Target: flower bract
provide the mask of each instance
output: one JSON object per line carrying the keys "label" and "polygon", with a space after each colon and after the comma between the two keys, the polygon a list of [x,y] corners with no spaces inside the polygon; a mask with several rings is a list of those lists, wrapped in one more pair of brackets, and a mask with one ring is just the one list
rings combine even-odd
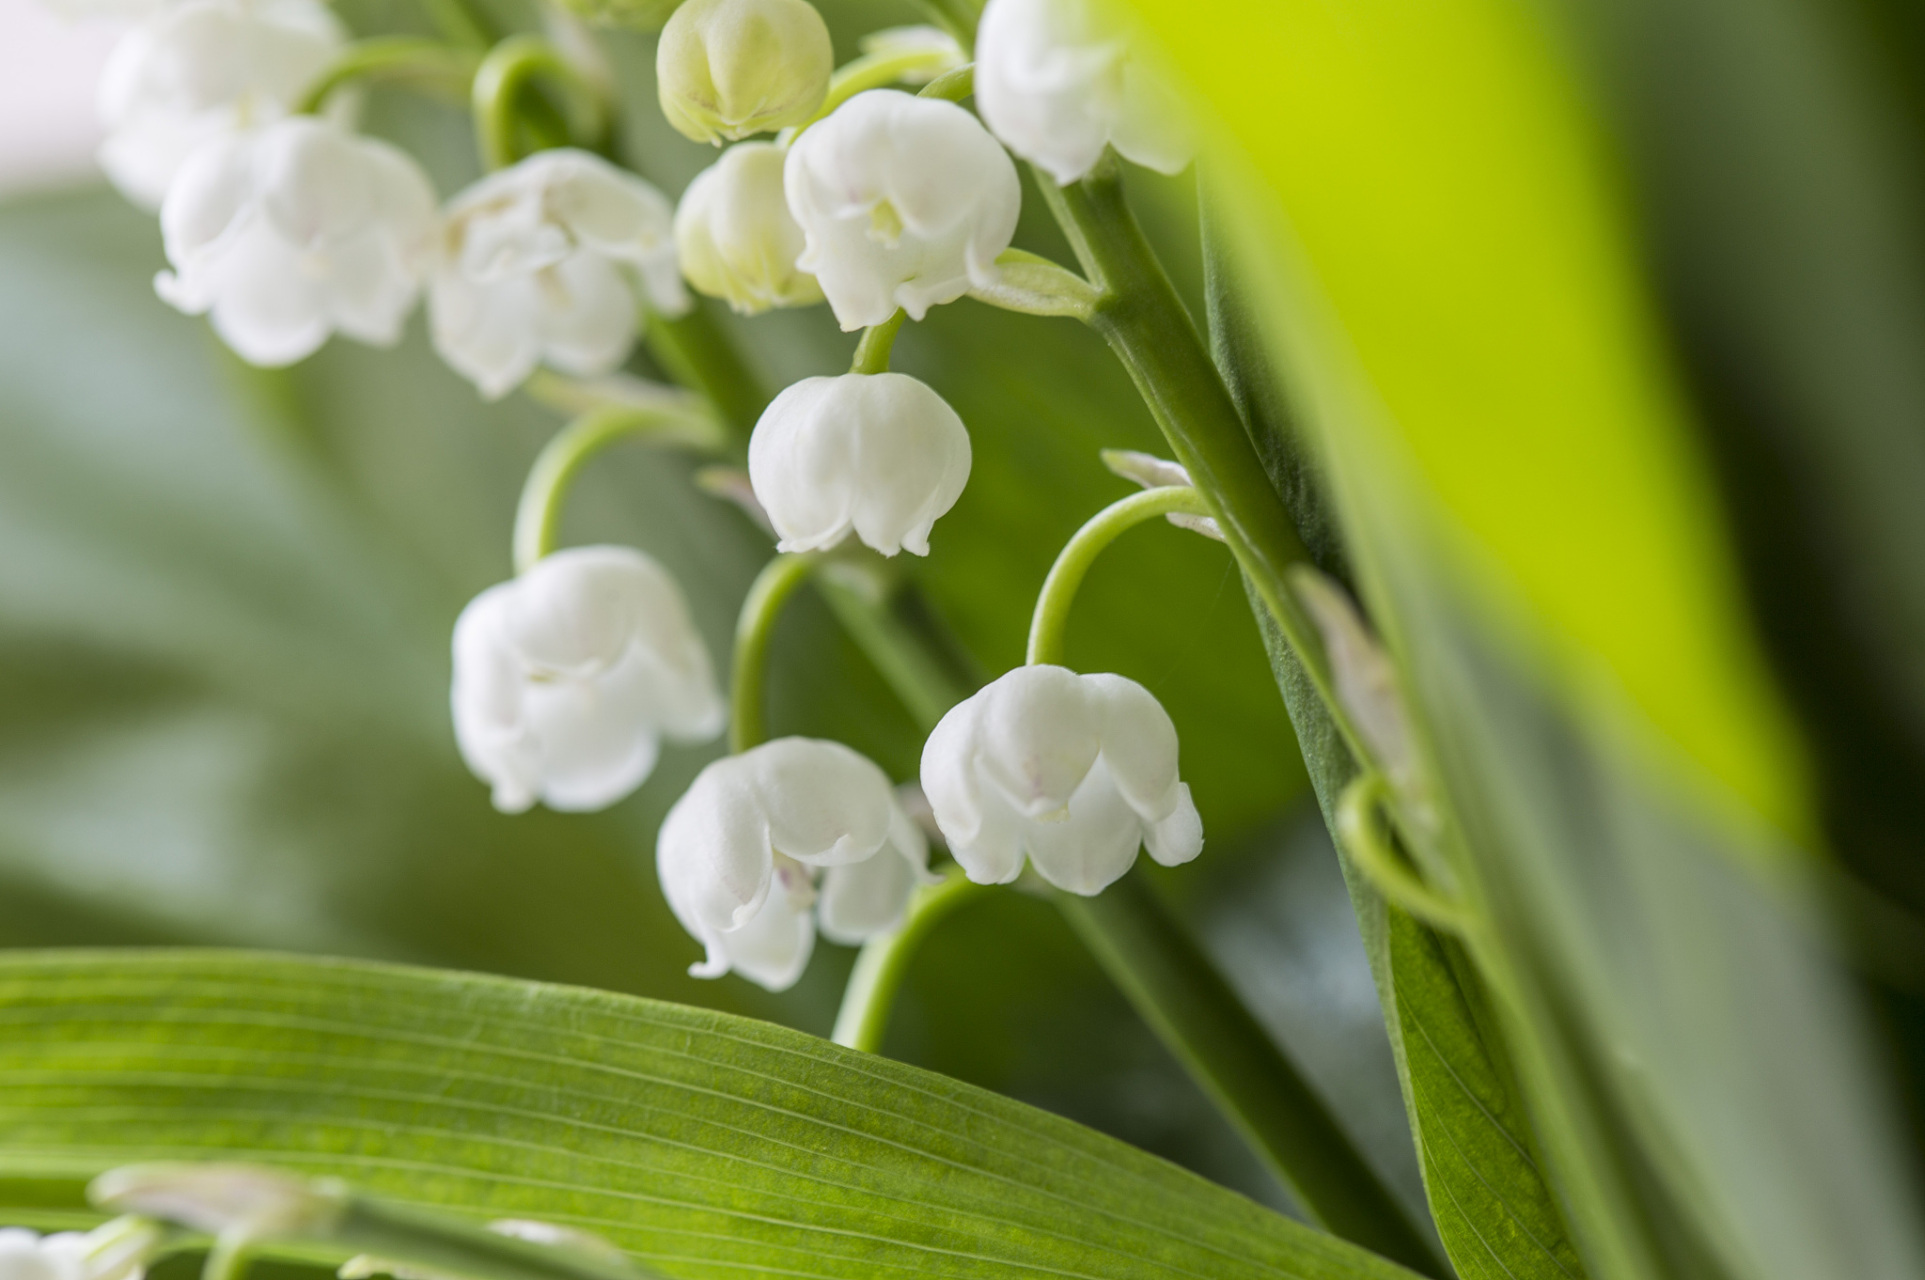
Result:
{"label": "flower bract", "polygon": [[105,135],[98,156],[103,171],[128,198],[148,209],[158,208],[182,165],[199,147],[281,119],[345,43],[346,31],[326,5],[314,0],[191,0],[158,8],[125,35],[108,58],[97,89],[98,112]]}
{"label": "flower bract", "polygon": [[445,359],[491,398],[506,394],[544,362],[566,373],[595,377],[613,371],[629,355],[637,336],[639,298],[662,315],[679,315],[690,303],[676,263],[670,201],[648,182],[588,152],[567,148],[544,151],[483,179],[448,203],[440,259],[430,289],[430,320],[435,345]]}
{"label": "flower bract", "polygon": [[1013,161],[973,115],[954,103],[880,89],[859,93],[801,134],[790,149],[784,177],[789,207],[804,234],[806,247],[797,265],[814,274],[844,331],[884,322],[900,308],[919,321],[931,306],[953,301],[974,286],[997,280],[996,258],[1011,244],[1020,210],[1020,186]]}
{"label": "flower bract", "polygon": [[661,107],[671,126],[697,142],[721,143],[802,123],[823,104],[834,68],[833,51],[826,23],[808,0],[685,0],[665,24],[657,48],[657,84]]}
{"label": "flower bract", "polygon": [[970,438],[959,416],[934,390],[911,376],[889,372],[808,378],[785,389],[765,410],[750,439],[749,472],[754,490],[787,551],[826,550],[853,533],[874,550],[891,556],[904,549],[926,556],[932,524],[952,507],[966,485],[971,465]]}
{"label": "flower bract", "polygon": [[208,313],[216,331],[244,360],[277,367],[307,357],[335,331],[378,346],[397,342],[430,260],[435,222],[435,196],[424,173],[410,156],[385,142],[357,136],[315,117],[291,117],[254,132],[219,139],[199,149],[181,169],[161,208],[161,229],[172,272],[162,272],[154,282],[162,298],[190,315]]}
{"label": "flower bract", "polygon": [[946,713],[924,746],[920,780],[951,853],[973,881],[1005,884],[1021,874],[1026,856],[1043,878],[1059,888],[1086,896],[1100,891],[1128,871],[1142,845],[1164,866],[1188,862],[1202,850],[1202,827],[1187,785],[1179,779],[1177,733],[1159,702],[1138,683],[1114,674],[1079,674],[1058,666],[1032,665],[1010,671]]}
{"label": "flower bract", "polygon": [[480,593],[464,610],[454,628],[452,706],[458,746],[473,772],[492,785],[496,808],[517,813],[539,800],[556,810],[581,811],[600,809],[626,796],[652,772],[663,736],[682,741],[704,741],[719,732],[725,712],[707,654],[677,583],[655,560],[634,549],[612,546],[569,548],[543,558],[521,576]]}
{"label": "flower bract", "polygon": [[777,307],[800,306],[822,301],[823,294],[815,278],[795,265],[804,248],[803,233],[788,209],[783,187],[785,151],[770,142],[744,142],[727,149],[718,161],[691,181],[678,204],[673,225],[681,272],[698,292],[725,300],[738,313],[755,314]]}
{"label": "flower bract", "polygon": [[690,970],[698,977],[718,977],[733,970],[771,990],[784,990],[799,978],[811,954],[817,928],[837,942],[857,943],[900,924],[912,891],[926,878],[927,840],[899,804],[885,774],[869,759],[838,742],[792,737],[773,741],[708,765],[670,811],[657,836],[658,871],[668,903],[685,928],[706,947],[706,958]]}
{"label": "flower bract", "polygon": [[989,0],[981,19],[976,42],[975,100],[985,123],[1013,151],[1043,168],[1064,186],[1087,175],[1110,145],[1127,159],[1165,173],[1179,172],[1195,150],[1184,104],[1169,88],[1158,67],[1147,64],[1140,41],[1105,0]]}

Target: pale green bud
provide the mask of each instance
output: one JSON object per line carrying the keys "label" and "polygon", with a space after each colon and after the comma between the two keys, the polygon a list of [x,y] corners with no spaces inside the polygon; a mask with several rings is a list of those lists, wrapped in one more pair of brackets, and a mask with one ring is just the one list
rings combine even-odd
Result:
{"label": "pale green bud", "polygon": [[715,164],[697,176],[684,192],[675,216],[674,233],[683,277],[699,292],[726,301],[737,313],[754,314],[776,307],[804,306],[824,299],[816,278],[794,265],[805,246],[804,235],[788,209],[784,192],[784,151],[770,142],[743,142],[727,150]]}
{"label": "pale green bud", "polygon": [[684,136],[716,145],[807,121],[825,100],[833,67],[833,52],[826,24],[808,0],[687,0],[672,16],[662,31],[657,54],[658,91],[665,117]]}

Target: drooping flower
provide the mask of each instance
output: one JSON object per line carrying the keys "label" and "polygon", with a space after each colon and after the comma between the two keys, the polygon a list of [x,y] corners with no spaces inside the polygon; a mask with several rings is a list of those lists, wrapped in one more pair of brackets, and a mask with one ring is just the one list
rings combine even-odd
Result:
{"label": "drooping flower", "polygon": [[926,878],[927,841],[897,800],[887,778],[874,763],[840,743],[791,736],[709,764],[669,812],[657,837],[658,872],[669,905],[686,930],[706,947],[706,958],[689,971],[699,977],[718,977],[733,970],[771,990],[784,990],[798,980],[812,952],[816,928],[837,942],[857,943],[900,924],[913,890]]}
{"label": "drooping flower", "polygon": [[639,298],[663,315],[679,315],[690,304],[677,267],[670,202],[651,184],[590,153],[574,149],[546,150],[484,178],[451,201],[446,210],[441,258],[430,289],[431,332],[437,349],[448,362],[492,399],[508,393],[544,362],[572,375],[595,376],[611,372],[628,356],[637,335]]}
{"label": "drooping flower", "polygon": [[930,307],[958,299],[973,285],[991,285],[998,278],[996,259],[1011,244],[1020,208],[1020,187],[1013,161],[970,112],[955,104],[888,89],[857,94],[803,133],[789,150],[784,183],[790,210],[804,233],[806,248],[797,265],[815,275],[844,331],[884,322],[900,308],[919,321]]}
{"label": "drooping flower", "polygon": [[985,123],[1012,151],[1042,167],[1064,186],[1087,175],[1110,145],[1127,159],[1167,174],[1181,171],[1195,152],[1186,110],[1156,66],[1147,64],[1141,38],[1107,0],[989,0],[981,16],[976,45],[975,98]]}
{"label": "drooping flower", "polygon": [[681,588],[656,561],[631,547],[593,546],[566,549],[543,558],[521,576],[483,591],[463,611],[454,629],[452,707],[458,745],[471,770],[492,785],[494,805],[505,812],[520,812],[538,800],[563,812],[596,810],[620,800],[647,778],[657,760],[661,737],[695,742],[713,737],[723,725],[724,708],[704,645],[693,626]]}
{"label": "drooping flower", "polygon": [[188,157],[203,145],[283,119],[308,85],[344,45],[347,32],[326,6],[316,0],[188,0],[153,11],[123,37],[104,66],[97,90],[97,110],[105,133],[97,158],[108,177],[132,202],[156,210]]}
{"label": "drooping flower", "polygon": [[1203,846],[1201,824],[1187,785],[1178,778],[1178,739],[1166,711],[1142,685],[1114,674],[1079,674],[1058,666],[1034,665],[1014,669],[950,710],[926,741],[921,764],[921,783],[952,854],[974,882],[1007,883],[1021,874],[1026,854],[1042,878],[1061,889],[1087,896],[1099,892],[1129,870],[1141,845],[1163,866],[1193,860]]}
{"label": "drooping flower", "polygon": [[377,346],[397,342],[431,259],[436,214],[433,190],[418,164],[400,149],[313,117],[292,117],[256,131],[216,140],[195,153],[181,169],[160,210],[165,249],[174,269],[155,278],[160,297],[188,314],[208,314],[217,333],[245,360],[264,366],[286,365],[309,355],[335,331]]}
{"label": "drooping flower", "polygon": [[156,1223],[124,1216],[104,1224],[87,1233],[66,1232],[44,1235],[22,1227],[0,1228],[0,1280],[140,1280],[166,1235]]}
{"label": "drooping flower", "polygon": [[691,285],[701,293],[723,299],[739,314],[756,314],[775,307],[804,306],[824,299],[816,279],[795,265],[805,246],[802,232],[789,211],[783,189],[785,151],[770,142],[744,142],[727,149],[718,161],[689,182],[675,213],[674,232],[681,270]]}
{"label": "drooping flower", "polygon": [[783,390],[763,413],[749,442],[749,474],[754,491],[780,538],[780,551],[827,550],[853,532],[867,545],[889,557],[904,549],[926,556],[932,524],[953,506],[966,484],[972,463],[968,433],[956,412],[929,386],[906,374],[886,373],[810,377]]}
{"label": "drooping flower", "polygon": [[804,122],[823,104],[834,68],[833,51],[826,23],[808,0],[685,0],[664,25],[657,48],[657,82],[661,107],[670,124],[690,139],[717,145]]}

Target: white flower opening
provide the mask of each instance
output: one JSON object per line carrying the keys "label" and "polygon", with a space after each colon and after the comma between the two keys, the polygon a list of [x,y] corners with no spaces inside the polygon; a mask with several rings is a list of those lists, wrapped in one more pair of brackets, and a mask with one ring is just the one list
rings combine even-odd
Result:
{"label": "white flower opening", "polygon": [[541,152],[481,180],[447,205],[440,259],[429,294],[432,337],[443,358],[491,399],[507,394],[544,362],[572,375],[597,376],[611,372],[628,357],[637,336],[640,299],[663,315],[680,315],[690,304],[676,261],[670,201],[648,182],[586,151],[558,149]]}
{"label": "white flower opening", "polygon": [[144,208],[157,209],[188,158],[201,147],[285,117],[307,87],[346,43],[347,32],[326,5],[313,0],[189,0],[154,11],[124,36],[108,59],[97,88],[97,110],[105,135],[97,156],[104,172],[123,194]]}
{"label": "white flower opening", "polygon": [[1195,151],[1185,103],[1170,88],[1158,67],[1147,65],[1140,38],[1106,0],[989,0],[982,14],[976,42],[975,99],[986,125],[1013,151],[1043,168],[1062,186],[1086,177],[1109,145],[1131,161],[1168,174],[1182,170]]}
{"label": "white flower opening", "polygon": [[680,923],[706,948],[706,958],[689,970],[697,977],[718,977],[733,971],[774,992],[797,982],[811,955],[817,929],[835,941],[854,944],[899,925],[915,888],[927,879],[928,842],[898,801],[886,775],[874,763],[840,743],[791,736],[709,764],[669,812],[657,836],[658,871],[667,901]]}
{"label": "white flower opening", "polygon": [[161,208],[162,239],[174,271],[158,275],[155,288],[163,299],[188,314],[208,314],[217,333],[243,358],[257,365],[281,366],[309,356],[335,331],[381,347],[395,343],[417,298],[432,248],[436,208],[432,188],[415,160],[397,148],[312,117],[294,117],[255,131],[210,142],[183,165]]}
{"label": "white flower opening", "polygon": [[757,314],[773,308],[802,306],[823,301],[823,293],[815,278],[795,265],[804,248],[804,235],[788,209],[783,187],[785,151],[770,142],[745,142],[729,148],[720,159],[690,182],[675,211],[674,234],[682,273],[698,292],[725,300],[739,314]]}
{"label": "white flower opening", "polygon": [[644,782],[657,761],[661,737],[687,742],[712,739],[723,726],[725,710],[703,642],[693,626],[683,594],[673,578],[653,559],[629,547],[593,546],[566,549],[544,558],[518,578],[485,590],[465,608],[454,628],[451,702],[458,745],[471,770],[492,785],[494,805],[505,812],[521,812],[538,800],[559,811],[587,811],[607,807]]}
{"label": "white flower opening", "polygon": [[1143,686],[1114,674],[1079,674],[1058,666],[1032,665],[1010,671],[946,713],[925,744],[921,765],[921,783],[952,854],[972,881],[1004,884],[1019,877],[1026,857],[1046,881],[1069,892],[1093,896],[1128,871],[1142,845],[1162,865],[1179,865],[1199,855],[1203,830],[1188,787],[1179,779],[1177,734],[1165,710]]}
{"label": "white flower opening", "polygon": [[891,557],[904,549],[927,556],[932,524],[953,506],[966,485],[971,465],[971,440],[959,416],[935,391],[913,377],[887,372],[808,378],[785,389],[767,408],[756,426],[749,445],[749,474],[754,491],[780,538],[779,549],[786,552],[827,550],[853,533],[874,550]]}
{"label": "white flower opening", "polygon": [[1020,186],[1013,161],[970,112],[953,103],[880,89],[857,94],[803,133],[791,147],[784,172],[789,209],[802,230],[806,247],[796,265],[814,274],[842,329],[849,331],[887,321],[899,307],[920,321],[931,307],[958,299],[972,286],[987,286],[999,279],[995,258],[1011,245],[1020,209]]}

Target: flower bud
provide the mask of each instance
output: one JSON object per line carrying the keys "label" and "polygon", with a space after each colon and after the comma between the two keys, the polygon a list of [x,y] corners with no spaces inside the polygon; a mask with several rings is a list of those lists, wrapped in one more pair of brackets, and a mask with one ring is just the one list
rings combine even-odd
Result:
{"label": "flower bud", "polygon": [[802,306],[822,301],[823,295],[814,277],[795,266],[804,246],[802,231],[788,210],[783,185],[785,151],[769,142],[745,142],[732,147],[688,185],[675,214],[674,233],[682,273],[698,292],[725,300],[737,313],[756,314],[774,307]]}
{"label": "flower bud", "polygon": [[198,148],[285,117],[303,91],[344,45],[348,34],[326,5],[313,0],[191,0],[160,8],[133,28],[116,46],[103,69],[97,91],[97,108],[105,136],[97,156],[104,172],[121,192],[141,207],[157,210],[182,165]]}
{"label": "flower bud", "polygon": [[703,642],[694,629],[681,590],[660,564],[637,550],[617,546],[575,547],[547,556],[518,578],[481,592],[464,610],[454,628],[452,710],[458,745],[471,770],[493,786],[494,804],[504,812],[522,812],[538,799],[559,811],[589,811],[612,805],[642,783],[654,768],[662,735],[685,742],[710,739],[722,728],[724,708]]}
{"label": "flower bud", "polygon": [[686,0],[663,27],[657,50],[658,94],[668,123],[690,139],[715,145],[805,122],[824,102],[834,67],[830,36],[822,17],[807,0]]}
{"label": "flower bud", "polygon": [[975,98],[985,124],[1012,150],[1046,170],[1063,186],[1086,176],[1110,145],[1127,159],[1165,173],[1176,173],[1188,163],[1194,149],[1186,109],[1155,66],[1146,65],[1141,38],[1107,0],[990,0],[982,13],[976,44]]}
{"label": "flower bud", "polygon": [[186,314],[208,313],[215,331],[243,358],[256,365],[283,366],[310,355],[335,331],[378,346],[397,342],[432,255],[436,203],[429,181],[412,157],[385,142],[356,136],[322,119],[299,117],[207,144],[182,167],[160,211],[165,251],[175,270],[156,277],[156,292]]}
{"label": "flower bud", "polygon": [[926,879],[928,842],[901,806],[886,776],[874,763],[840,743],[794,737],[776,740],[708,765],[669,812],[658,833],[658,871],[667,901],[680,922],[706,949],[708,956],[689,971],[697,977],[718,977],[733,970],[771,990],[785,990],[799,978],[813,949],[816,927],[836,941],[855,944],[900,924],[914,889]]}
{"label": "flower bud", "polygon": [[429,294],[431,333],[441,356],[492,399],[508,393],[544,362],[572,375],[597,376],[610,373],[626,359],[636,340],[638,291],[658,313],[678,315],[690,305],[675,259],[671,206],[664,195],[645,181],[584,150],[558,149],[541,152],[483,179],[452,200],[446,209],[443,251]]}
{"label": "flower bud", "polygon": [[882,323],[900,308],[919,321],[931,306],[953,301],[974,285],[987,286],[998,280],[996,258],[1011,244],[1020,208],[1020,185],[1013,161],[970,112],[955,104],[890,90],[871,90],[856,95],[803,133],[789,150],[784,184],[791,213],[804,232],[806,248],[797,266],[814,274],[844,331]]}
{"label": "flower bud", "polygon": [[779,548],[786,552],[825,550],[838,544],[852,531],[867,545],[889,557],[904,549],[926,556],[932,523],[952,507],[966,485],[971,465],[971,445],[963,422],[950,406],[927,385],[907,375],[887,373],[810,377],[783,390],[762,414],[749,445],[749,474],[754,491],[780,538]]}
{"label": "flower bud", "polygon": [[1141,844],[1163,865],[1178,865],[1198,856],[1203,831],[1188,788],[1178,777],[1178,739],[1168,715],[1147,689],[1113,674],[1079,674],[1060,667],[1034,664],[1011,671],[947,712],[925,744],[920,778],[937,823],[959,865],[977,883],[1007,883],[1020,875],[1026,854],[1042,878],[1061,889],[1093,896],[1128,871]]}

